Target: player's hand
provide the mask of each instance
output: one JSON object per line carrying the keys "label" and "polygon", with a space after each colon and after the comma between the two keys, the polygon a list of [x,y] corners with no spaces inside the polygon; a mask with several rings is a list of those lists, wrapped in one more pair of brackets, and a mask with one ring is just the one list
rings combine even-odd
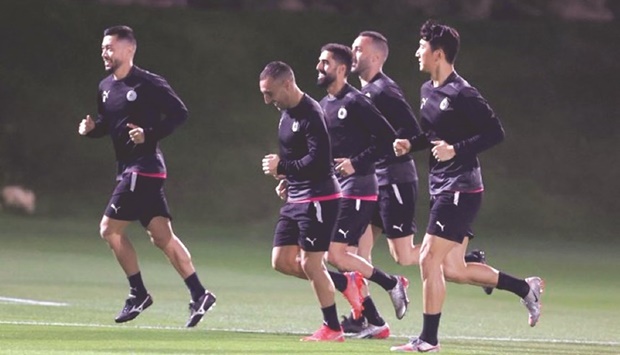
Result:
{"label": "player's hand", "polygon": [[265,175],[271,175],[275,177],[273,178],[277,178],[278,174],[277,173],[277,167],[280,160],[279,156],[276,154],[267,154],[262,160],[262,168]]}
{"label": "player's hand", "polygon": [[456,154],[453,146],[449,144],[444,141],[430,141],[434,146],[432,149],[432,153],[435,159],[440,162],[451,160]]}
{"label": "player's hand", "polygon": [[131,141],[135,144],[140,144],[144,143],[145,139],[145,137],[143,128],[131,123],[128,123],[126,127],[130,128],[129,135]]}
{"label": "player's hand", "polygon": [[86,135],[95,128],[95,122],[91,117],[90,115],[87,115],[86,118],[81,121],[78,128],[78,133],[81,135]]}
{"label": "player's hand", "polygon": [[409,152],[411,148],[411,144],[409,140],[407,139],[396,139],[393,143],[393,147],[395,155],[397,156],[401,156],[406,154],[409,153]]}
{"label": "player's hand", "polygon": [[334,161],[336,163],[335,170],[343,177],[345,177],[351,175],[355,173],[355,170],[349,158],[335,158]]}
{"label": "player's hand", "polygon": [[275,189],[275,191],[278,197],[283,200],[286,200],[287,196],[287,181],[285,180],[280,180],[278,184]]}

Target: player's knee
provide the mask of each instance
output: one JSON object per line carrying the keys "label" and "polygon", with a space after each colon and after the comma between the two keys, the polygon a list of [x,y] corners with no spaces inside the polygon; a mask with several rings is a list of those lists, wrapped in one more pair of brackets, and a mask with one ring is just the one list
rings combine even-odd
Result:
{"label": "player's knee", "polygon": [[430,249],[423,246],[420,252],[420,257],[419,264],[423,275],[424,275],[430,272],[441,271],[441,263],[436,260],[437,256],[430,252]]}
{"label": "player's knee", "polygon": [[102,222],[99,229],[99,233],[102,239],[106,240],[109,243],[113,242],[114,240],[120,238],[122,234],[118,232],[111,228],[110,228],[108,224],[104,222]]}
{"label": "player's knee", "polygon": [[149,233],[151,241],[154,245],[160,249],[165,249],[175,237],[176,236],[168,234],[156,235]]}
{"label": "player's knee", "polygon": [[346,269],[346,265],[344,265],[344,255],[341,254],[343,253],[335,252],[330,252],[328,253],[327,254],[327,259],[329,264],[342,271],[348,271],[344,269]]}
{"label": "player's knee", "polygon": [[396,251],[392,251],[392,253],[391,253],[393,258],[396,263],[402,266],[406,266],[408,265],[404,257],[400,253]]}
{"label": "player's knee", "polygon": [[274,270],[286,275],[292,275],[293,273],[293,267],[290,262],[282,259],[276,258],[272,260],[272,267]]}

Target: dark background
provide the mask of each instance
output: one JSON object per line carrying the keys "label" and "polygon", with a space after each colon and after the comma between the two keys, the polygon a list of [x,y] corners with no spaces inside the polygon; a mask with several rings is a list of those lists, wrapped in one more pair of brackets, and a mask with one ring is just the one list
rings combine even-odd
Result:
{"label": "dark background", "polygon": [[[77,135],[78,122],[87,114],[96,114],[97,83],[105,76],[99,50],[104,28],[125,23],[135,29],[138,40],[137,65],[165,76],[190,109],[190,121],[161,143],[169,167],[168,197],[176,219],[222,225],[250,225],[274,220],[280,203],[273,192],[275,181],[262,175],[260,161],[264,154],[276,152],[278,112],[271,106],[265,106],[258,88],[258,74],[270,60],[284,60],[294,67],[300,87],[318,100],[325,94],[315,86],[315,66],[321,45],[331,41],[350,45],[360,30],[375,29],[389,37],[391,53],[384,71],[400,83],[417,114],[419,87],[428,76],[418,72],[415,57],[419,28],[429,14],[419,9],[402,6],[358,7],[333,10],[309,6],[307,10],[293,12],[239,5],[235,12],[226,6],[157,7],[104,5],[93,1],[2,1],[0,14],[0,185],[19,184],[36,191],[38,202],[36,217],[92,219],[95,226],[114,185],[114,159],[109,139],[91,140]],[[481,91],[499,115],[508,134],[504,143],[481,155],[486,190],[485,201],[476,226],[484,233],[539,239],[613,241],[620,203],[618,139],[620,135],[618,100],[620,33],[618,21],[567,21],[553,15],[496,15],[474,20],[451,8],[434,17],[459,29],[463,44],[456,66],[458,72]],[[416,154],[421,186],[418,223],[424,229],[427,213],[426,154]],[[358,78],[351,78],[350,83],[359,86]]]}

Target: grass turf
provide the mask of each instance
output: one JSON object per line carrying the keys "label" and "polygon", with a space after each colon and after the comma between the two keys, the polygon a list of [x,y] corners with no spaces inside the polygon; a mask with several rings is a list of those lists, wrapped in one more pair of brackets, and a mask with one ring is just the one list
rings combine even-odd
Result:
{"label": "grass turf", "polygon": [[[131,228],[130,233],[140,256],[145,282],[155,301],[154,305],[132,323],[115,325],[112,318],[121,307],[127,291],[127,286],[121,271],[103,242],[97,236],[96,221],[38,219],[1,215],[0,222],[2,226],[0,264],[0,353],[15,354],[107,353],[162,354],[202,353],[225,354],[293,354],[388,353],[390,346],[406,341],[406,336],[418,334],[421,324],[421,301],[417,267],[406,268],[395,265],[390,259],[383,242],[376,245],[375,264],[390,272],[406,274],[412,282],[409,293],[412,301],[408,315],[401,321],[396,320],[387,294],[375,286],[372,291],[375,301],[392,330],[392,338],[383,341],[349,340],[343,344],[307,344],[299,342],[300,336],[314,331],[320,323],[321,316],[307,282],[280,275],[270,269],[271,224],[222,228],[179,224],[177,231],[191,251],[201,279],[218,297],[217,305],[196,329],[182,329],[187,316],[188,295],[180,278],[137,226]],[[527,314],[514,295],[497,291],[489,298],[477,287],[449,285],[440,332],[443,354],[620,354],[618,335],[620,311],[615,300],[620,288],[617,282],[617,252],[614,248],[576,243],[550,245],[530,240],[526,243],[491,240],[483,241],[491,263],[517,276],[539,274],[545,278],[547,285],[541,322],[534,328],[527,327]],[[18,303],[14,299],[66,303],[66,306],[49,306]],[[344,314],[349,310],[343,297],[337,296],[339,313]]]}

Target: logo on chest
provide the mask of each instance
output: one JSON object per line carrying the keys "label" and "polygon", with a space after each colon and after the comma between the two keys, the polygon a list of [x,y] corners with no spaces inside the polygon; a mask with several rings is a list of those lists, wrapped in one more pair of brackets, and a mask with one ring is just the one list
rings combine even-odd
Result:
{"label": "logo on chest", "polygon": [[348,113],[345,107],[340,107],[340,108],[337,113],[337,117],[342,120],[346,118]]}
{"label": "logo on chest", "polygon": [[131,102],[132,102],[136,100],[138,96],[136,92],[137,91],[131,90],[129,91],[128,91],[126,95],[126,99]]}
{"label": "logo on chest", "polygon": [[110,91],[111,90],[104,90],[102,93],[102,102],[105,103],[107,101]]}
{"label": "logo on chest", "polygon": [[450,107],[450,99],[449,101],[448,97],[446,97],[441,101],[439,106],[440,110],[445,111],[449,109]]}
{"label": "logo on chest", "polygon": [[293,123],[291,128],[293,132],[298,132],[299,130],[299,123],[296,119]]}

